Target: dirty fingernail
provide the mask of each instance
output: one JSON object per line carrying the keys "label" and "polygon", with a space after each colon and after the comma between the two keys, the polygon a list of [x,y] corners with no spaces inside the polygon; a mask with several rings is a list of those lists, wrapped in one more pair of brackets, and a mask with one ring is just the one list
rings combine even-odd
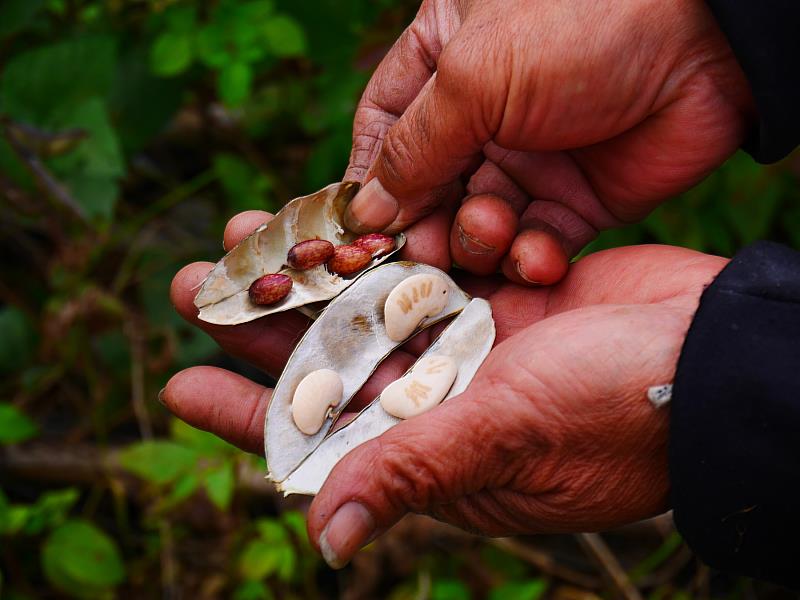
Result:
{"label": "dirty fingernail", "polygon": [[521,264],[520,261],[515,261],[515,265],[517,272],[522,279],[527,282],[536,285],[542,285],[542,282],[533,280],[526,276]]}
{"label": "dirty fingernail", "polygon": [[461,225],[457,225],[458,229],[459,242],[464,250],[470,254],[479,255],[488,255],[493,253],[496,249],[495,247],[485,243],[465,232]]}
{"label": "dirty fingernail", "polygon": [[365,233],[383,230],[394,221],[399,211],[399,207],[395,198],[385,190],[379,180],[375,178],[370,181],[360,190],[347,207],[344,217],[346,227],[357,233]]}
{"label": "dirty fingernail", "polygon": [[166,390],[166,388],[162,388],[158,393],[157,398],[160,403],[166,407],[166,403],[164,399],[164,395]]}
{"label": "dirty fingernail", "polygon": [[356,502],[348,502],[339,508],[330,520],[320,536],[319,541],[320,550],[327,564],[334,569],[343,568],[357,551],[370,541],[375,531],[374,519],[364,506]]}

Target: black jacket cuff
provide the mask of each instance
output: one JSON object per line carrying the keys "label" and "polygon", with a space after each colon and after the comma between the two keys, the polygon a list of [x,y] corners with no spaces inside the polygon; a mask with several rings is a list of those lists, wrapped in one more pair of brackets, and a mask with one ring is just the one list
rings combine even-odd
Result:
{"label": "black jacket cuff", "polygon": [[765,163],[775,162],[789,154],[800,142],[800,71],[798,65],[800,61],[800,3],[796,0],[773,0],[765,3],[755,0],[706,0],[720,27],[725,34],[748,80],[755,100],[759,118],[758,129],[744,147],[757,161]]}
{"label": "black jacket cuff", "polygon": [[800,530],[800,253],[777,244],[761,241],[740,252],[705,291],[691,325],[678,364],[672,400],[669,459],[674,514],[677,527],[693,550],[710,566],[723,570],[773,581],[796,589],[800,584],[797,573],[796,543]]}

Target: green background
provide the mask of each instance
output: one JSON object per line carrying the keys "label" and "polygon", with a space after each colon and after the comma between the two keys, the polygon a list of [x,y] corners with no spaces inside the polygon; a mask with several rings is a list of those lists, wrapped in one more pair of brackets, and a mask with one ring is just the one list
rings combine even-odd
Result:
{"label": "green background", "polygon": [[[416,3],[402,0],[223,0],[200,3],[159,0],[1,0],[0,9],[0,461],[0,598],[354,598],[509,599],[613,597],[621,592],[609,575],[616,561],[645,598],[770,595],[770,587],[715,575],[696,563],[666,518],[603,534],[601,552],[584,536],[556,536],[484,541],[419,518],[409,519],[363,553],[341,575],[328,570],[310,549],[304,530],[303,499],[279,499],[263,480],[264,462],[172,419],[154,398],[174,371],[198,363],[221,365],[266,382],[250,367],[222,355],[210,338],[182,323],[168,302],[168,284],[179,267],[193,260],[217,260],[224,223],[238,211],[255,208],[276,211],[287,200],[339,179],[347,162],[354,105],[374,66],[416,11]],[[587,251],[640,242],[675,244],[729,256],[748,242],[767,237],[800,247],[800,212],[797,157],[764,168],[740,153],[697,187],[659,209],[643,223],[601,235]]]}

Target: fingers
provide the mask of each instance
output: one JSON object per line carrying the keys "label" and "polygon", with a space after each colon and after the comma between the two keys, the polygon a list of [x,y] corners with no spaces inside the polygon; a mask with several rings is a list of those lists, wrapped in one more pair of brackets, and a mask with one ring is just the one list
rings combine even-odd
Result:
{"label": "fingers", "polygon": [[569,265],[569,261],[556,233],[539,229],[528,229],[520,232],[515,239],[508,254],[504,258],[502,262],[502,270],[504,275],[513,282],[525,285],[550,285],[558,282],[566,275]]}
{"label": "fingers", "polygon": [[212,433],[249,453],[263,454],[263,442],[264,420],[271,390],[226,370],[213,367],[193,367],[180,372],[173,376],[158,397],[174,415],[195,427]]}
{"label": "fingers", "polygon": [[380,149],[365,178],[366,183],[350,204],[345,214],[345,221],[350,229],[359,232],[384,230],[391,233],[401,230],[432,212],[440,204],[459,195],[461,190],[460,177],[474,161],[491,134],[485,126],[477,92],[468,88],[475,85],[475,79],[465,66],[465,57],[454,40],[442,53],[436,74],[430,79],[401,117],[386,133]]}
{"label": "fingers", "polygon": [[435,24],[423,17],[418,17],[403,33],[382,61],[371,78],[357,108],[354,120],[352,149],[349,163],[344,180],[363,181],[367,171],[377,155],[386,133],[411,103],[432,75],[440,48]]}
{"label": "fingers", "polygon": [[[467,185],[466,191],[469,195],[492,194],[499,196],[509,203],[517,215],[521,215],[525,210],[530,202],[530,196],[521,188],[499,167],[493,161],[486,159],[471,177]],[[487,146],[492,146],[491,142]]]}
{"label": "fingers", "polygon": [[497,271],[502,259],[510,247],[517,231],[517,215],[511,205],[499,196],[490,194],[480,194],[466,199],[459,210],[450,233],[450,248],[453,260],[468,271],[478,275],[488,275]]}
{"label": "fingers", "polygon": [[451,226],[453,210],[445,205],[439,207],[431,214],[405,230],[407,241],[399,253],[402,260],[424,263],[448,272],[452,264],[448,242],[449,232]]}
{"label": "fingers", "polygon": [[483,484],[479,465],[485,464],[488,430],[475,404],[463,395],[441,405],[421,418],[408,420],[394,427],[380,437],[358,446],[337,464],[310,508],[308,522],[310,538],[317,543],[327,562],[334,568],[342,567],[359,548],[392,525],[407,512],[425,512],[436,504],[450,501],[479,489]]}
{"label": "fingers", "polygon": [[262,224],[269,222],[275,216],[269,212],[258,210],[249,210],[238,214],[229,220],[226,226],[223,237],[223,246],[226,251],[230,250]]}
{"label": "fingers", "polygon": [[176,274],[171,284],[170,297],[175,308],[182,317],[211,335],[220,346],[227,352],[249,362],[273,376],[279,374],[295,345],[310,324],[310,320],[296,311],[288,311],[239,325],[215,325],[199,320],[193,301],[199,287],[213,265],[209,263],[198,262],[187,265]]}
{"label": "fingers", "polygon": [[[504,261],[503,271],[513,281],[523,284],[553,284],[565,275],[569,258],[576,254],[597,235],[598,230],[619,225],[619,221],[613,217],[594,193],[592,187],[575,162],[568,154],[557,152],[524,152],[510,151],[491,142],[483,148],[487,158],[534,201],[525,206],[520,218],[520,233],[514,241],[510,254]],[[509,189],[509,184],[495,174],[489,174],[490,179]],[[509,195],[515,195],[512,187]],[[523,204],[517,199],[516,205]]]}

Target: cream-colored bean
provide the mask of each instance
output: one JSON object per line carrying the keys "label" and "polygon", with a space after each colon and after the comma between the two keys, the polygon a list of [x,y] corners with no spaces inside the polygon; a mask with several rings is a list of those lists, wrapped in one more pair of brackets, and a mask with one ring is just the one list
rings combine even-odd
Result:
{"label": "cream-colored bean", "polygon": [[445,280],[437,275],[429,274],[419,274],[407,278],[395,286],[387,298],[384,307],[384,317],[386,332],[389,338],[394,341],[401,341],[407,338],[417,327],[424,318],[436,316],[444,309],[448,302],[449,288]]}
{"label": "cream-colored bean", "polygon": [[457,367],[455,362],[451,357],[442,355],[432,355],[421,358],[405,376],[386,387],[381,394],[380,403],[386,412],[401,419],[407,419],[425,412],[433,408],[441,402],[450,389],[457,375]]}
{"label": "cream-colored bean", "polygon": [[300,382],[294,392],[291,408],[293,420],[300,431],[308,435],[314,435],[320,430],[331,409],[341,403],[343,392],[343,384],[341,379],[335,371],[328,369],[319,369],[308,374]]}

